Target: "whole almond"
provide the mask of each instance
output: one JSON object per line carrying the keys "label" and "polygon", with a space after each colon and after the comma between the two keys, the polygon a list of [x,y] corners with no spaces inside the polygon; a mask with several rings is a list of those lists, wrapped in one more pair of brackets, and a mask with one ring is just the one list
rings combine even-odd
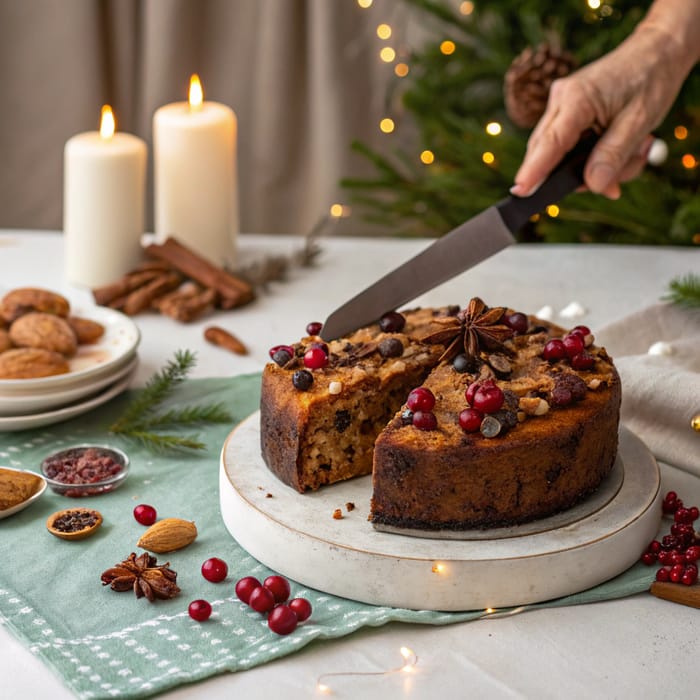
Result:
{"label": "whole almond", "polygon": [[166,518],[155,523],[139,539],[137,546],[155,553],[165,553],[181,549],[192,543],[197,537],[196,525],[192,522],[177,518]]}

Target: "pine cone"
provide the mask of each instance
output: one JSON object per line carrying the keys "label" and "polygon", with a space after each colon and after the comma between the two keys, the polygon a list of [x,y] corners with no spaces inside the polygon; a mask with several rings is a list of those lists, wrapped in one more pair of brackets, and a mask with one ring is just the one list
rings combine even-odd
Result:
{"label": "pine cone", "polygon": [[528,47],[514,59],[505,75],[504,92],[505,104],[508,115],[515,125],[524,128],[532,128],[544,113],[551,85],[554,80],[568,75],[576,66],[576,59],[568,52],[551,43],[543,43],[536,48]]}

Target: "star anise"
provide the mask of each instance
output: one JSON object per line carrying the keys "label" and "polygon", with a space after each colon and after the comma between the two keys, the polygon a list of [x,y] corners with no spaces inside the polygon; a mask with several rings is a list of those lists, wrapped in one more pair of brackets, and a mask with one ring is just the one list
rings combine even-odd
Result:
{"label": "star anise", "polygon": [[169,562],[163,565],[157,566],[157,559],[146,552],[137,557],[133,551],[127,559],[102,573],[101,580],[103,585],[109,585],[113,590],[121,592],[133,589],[137,598],[145,597],[152,603],[156,598],[167,599],[175,597],[180,591],[176,583],[177,573],[169,568]]}
{"label": "star anise", "polygon": [[434,321],[444,327],[421,338],[423,342],[446,345],[446,348],[439,361],[450,361],[462,351],[473,365],[477,362],[481,350],[505,350],[504,342],[513,336],[513,330],[501,321],[506,311],[505,307],[488,308],[482,300],[476,297],[471,299],[466,308],[458,312],[456,316],[438,318]]}

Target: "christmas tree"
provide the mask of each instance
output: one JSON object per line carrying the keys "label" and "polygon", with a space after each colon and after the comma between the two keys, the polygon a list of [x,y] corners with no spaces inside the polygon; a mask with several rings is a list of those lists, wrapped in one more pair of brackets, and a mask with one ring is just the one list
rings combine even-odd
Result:
{"label": "christmas tree", "polygon": [[[631,0],[566,0],[551,4],[535,0],[496,0],[456,3],[449,0],[401,0],[433,27],[435,36],[396,65],[389,102],[393,116],[387,127],[393,146],[388,156],[356,141],[352,148],[370,160],[377,174],[367,179],[343,179],[357,211],[367,220],[396,234],[440,236],[506,195],[521,162],[530,130],[543,110],[551,81],[611,50],[630,34],[650,4]],[[668,156],[649,165],[641,177],[623,185],[623,196],[615,202],[589,193],[572,194],[531,221],[520,234],[521,240],[556,242],[598,242],[679,245],[700,245],[700,73],[696,70],[690,75],[664,123],[655,132]]]}

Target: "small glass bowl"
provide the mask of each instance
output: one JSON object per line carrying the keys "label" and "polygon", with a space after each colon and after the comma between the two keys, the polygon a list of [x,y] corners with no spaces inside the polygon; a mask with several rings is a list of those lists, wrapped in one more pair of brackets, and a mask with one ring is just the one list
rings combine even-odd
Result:
{"label": "small glass bowl", "polygon": [[[128,455],[121,450],[107,445],[89,444],[82,444],[65,448],[46,457],[41,463],[41,471],[49,486],[56,493],[70,497],[81,497],[98,495],[112,491],[122,485],[129,473],[130,463]],[[68,477],[75,476],[76,482],[62,480],[55,471],[63,465]],[[103,477],[100,473],[106,469],[111,473]]]}

